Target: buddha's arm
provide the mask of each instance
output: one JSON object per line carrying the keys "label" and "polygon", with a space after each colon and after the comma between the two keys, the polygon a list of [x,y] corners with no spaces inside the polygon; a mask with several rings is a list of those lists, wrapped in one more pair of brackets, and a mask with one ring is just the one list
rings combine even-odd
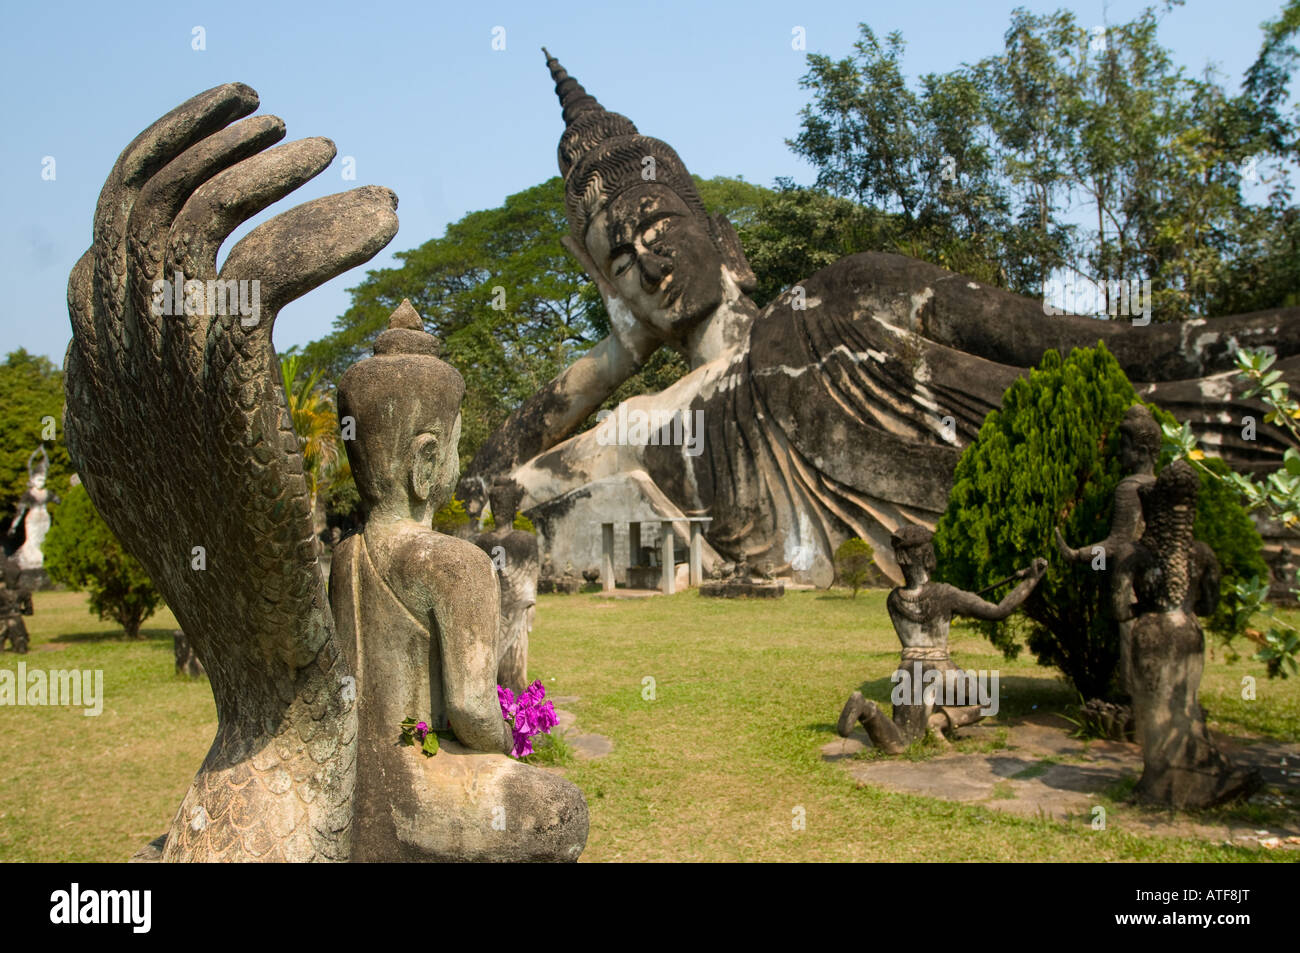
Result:
{"label": "buddha's arm", "polygon": [[632,321],[598,343],[514,411],[484,443],[466,470],[462,481],[486,480],[497,474],[511,472],[521,464],[552,448],[574,433],[590,415],[642,366],[660,345],[660,340],[638,323]]}
{"label": "buddha's arm", "polygon": [[457,738],[470,749],[491,752],[509,751],[512,744],[510,730],[502,715],[496,689],[499,601],[494,569],[488,557],[471,543],[444,537],[443,551],[428,569],[438,580],[434,587],[433,615],[442,664],[443,696],[449,726]]}

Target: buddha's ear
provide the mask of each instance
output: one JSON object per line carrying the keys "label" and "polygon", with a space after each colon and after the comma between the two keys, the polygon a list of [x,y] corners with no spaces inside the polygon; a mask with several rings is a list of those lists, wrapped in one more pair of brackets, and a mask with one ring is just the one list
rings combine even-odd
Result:
{"label": "buddha's ear", "polygon": [[731,272],[742,292],[750,295],[757,287],[756,277],[744,254],[743,249],[734,228],[725,214],[719,212],[710,217],[710,225],[722,254],[724,264]]}
{"label": "buddha's ear", "polygon": [[413,440],[411,446],[411,485],[416,498],[423,501],[428,500],[435,490],[437,482],[437,467],[441,439],[439,434],[427,432],[417,435]]}

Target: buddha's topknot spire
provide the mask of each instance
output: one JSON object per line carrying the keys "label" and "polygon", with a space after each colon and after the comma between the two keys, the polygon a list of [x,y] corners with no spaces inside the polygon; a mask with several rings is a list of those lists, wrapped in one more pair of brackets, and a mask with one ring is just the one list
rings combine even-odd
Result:
{"label": "buddha's topknot spire", "polygon": [[374,349],[374,354],[414,354],[437,357],[440,349],[440,343],[437,338],[425,331],[423,321],[408,299],[404,299],[391,316],[386,330],[380,334],[376,341]]}
{"label": "buddha's topknot spire", "polygon": [[543,46],[542,51],[548,57],[546,61],[555,85],[555,91],[562,107],[562,114],[566,125],[571,124],[580,114],[591,111],[604,111],[602,106],[594,97],[587,93],[583,86],[573,77],[569,75],[556,59]]}

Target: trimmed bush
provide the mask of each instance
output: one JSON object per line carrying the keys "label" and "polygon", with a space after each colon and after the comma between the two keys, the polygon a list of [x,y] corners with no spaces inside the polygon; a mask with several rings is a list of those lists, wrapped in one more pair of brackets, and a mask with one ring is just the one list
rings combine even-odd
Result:
{"label": "trimmed bush", "polygon": [[[1023,639],[1041,664],[1059,668],[1086,698],[1115,698],[1119,635],[1105,607],[1109,589],[1108,574],[1062,560],[1052,540],[1057,524],[1073,547],[1103,539],[1109,527],[1115,486],[1123,475],[1118,461],[1119,425],[1128,407],[1140,400],[1113,356],[1100,343],[1094,349],[1076,349],[1064,360],[1057,351],[1047,351],[1039,367],[1007,389],[1000,409],[990,413],[958,463],[947,509],[939,522],[935,537],[939,574],[950,583],[975,592],[1000,581],[1038,556],[1049,559],[1049,571],[1018,615],[1003,623],[977,623],[995,645],[1014,658]],[[1197,534],[1217,553],[1225,579],[1249,578],[1261,564],[1260,539],[1244,509],[1226,490],[1204,475],[1198,509]],[[1221,606],[1210,624],[1230,624]],[[1152,406],[1158,422],[1173,418]],[[998,589],[987,596],[995,602],[1004,591]]]}
{"label": "trimmed bush", "polygon": [[854,599],[859,589],[869,584],[873,574],[874,558],[874,550],[869,543],[857,536],[844,541],[837,549],[834,555],[834,561],[837,577],[841,584],[852,588]]}

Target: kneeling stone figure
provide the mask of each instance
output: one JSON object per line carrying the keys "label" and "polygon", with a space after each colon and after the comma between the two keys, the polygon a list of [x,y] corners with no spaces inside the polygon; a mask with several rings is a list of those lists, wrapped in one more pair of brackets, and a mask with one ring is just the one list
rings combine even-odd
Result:
{"label": "kneeling stone figure", "polygon": [[[1019,573],[1023,580],[997,604],[988,603],[975,594],[930,579],[937,563],[930,530],[911,524],[900,529],[890,538],[895,558],[905,577],[905,584],[892,590],[887,601],[888,613],[902,644],[901,660],[894,680],[908,684],[932,671],[942,673],[959,671],[950,658],[948,643],[949,625],[954,614],[996,621],[1005,619],[1021,606],[1046,571],[1046,560],[1039,558]],[[892,721],[874,703],[855,690],[845,704],[837,725],[838,734],[846,738],[860,721],[876,747],[889,754],[899,754],[929,731],[941,737],[943,732],[974,723],[983,717],[979,705],[947,705],[925,693],[923,704],[894,704]]]}

